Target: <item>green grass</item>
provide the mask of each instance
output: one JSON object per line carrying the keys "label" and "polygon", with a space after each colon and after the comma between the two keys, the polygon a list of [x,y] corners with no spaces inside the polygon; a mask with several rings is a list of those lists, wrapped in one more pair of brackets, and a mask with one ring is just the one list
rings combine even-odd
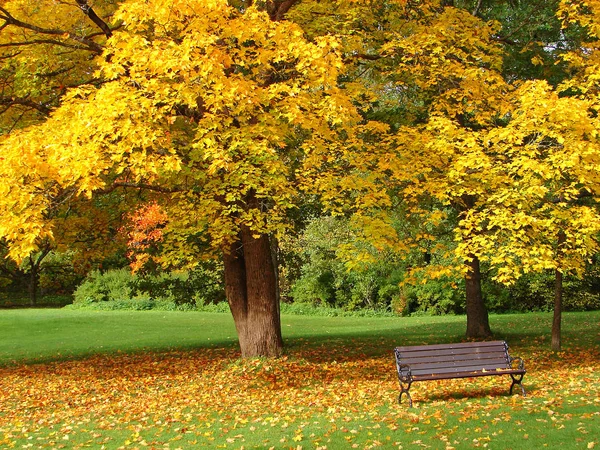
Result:
{"label": "green grass", "polygon": [[395,318],[319,317],[284,315],[282,321],[287,356],[278,360],[238,360],[235,330],[229,314],[191,312],[50,310],[0,310],[0,375],[0,448],[228,448],[323,449],[368,448],[513,448],[600,448],[597,432],[600,427],[600,312],[564,314],[563,328],[564,351],[556,355],[549,350],[551,314],[493,315],[490,320],[497,337],[508,340],[513,355],[524,357],[528,371],[524,381],[529,397],[506,395],[510,381],[503,377],[416,383],[411,390],[416,408],[397,404],[398,387],[391,351],[394,346],[463,340],[466,319],[462,316]]}
{"label": "green grass", "polygon": [[234,345],[236,341],[235,329],[230,315],[224,314],[143,311],[97,311],[54,309],[23,309],[0,311],[0,365],[24,362],[42,362],[57,359],[79,358],[101,353],[108,354],[117,352],[162,351],[177,348],[228,346]]}
{"label": "green grass", "polygon": [[[154,351],[208,347],[232,347],[238,344],[231,314],[216,313],[147,311],[99,311],[56,309],[17,309],[0,311],[0,365],[49,361],[56,359],[80,358],[99,353]],[[395,318],[323,317],[283,315],[282,328],[287,348],[290,352],[308,346],[325,346],[345,352],[358,348],[373,355],[385,353],[395,346],[459,341],[463,339],[465,330],[465,318],[461,316]],[[523,347],[543,345],[549,346],[550,331],[552,316],[548,313],[492,315],[490,321],[496,337],[507,340],[512,347]],[[600,312],[564,314],[563,337],[565,348],[599,346],[600,342],[597,326]]]}

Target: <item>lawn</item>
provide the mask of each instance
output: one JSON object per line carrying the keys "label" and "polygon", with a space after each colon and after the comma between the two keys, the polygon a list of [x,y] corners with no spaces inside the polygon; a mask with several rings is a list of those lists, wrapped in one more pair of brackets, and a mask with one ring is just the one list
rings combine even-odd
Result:
{"label": "lawn", "polygon": [[398,385],[391,351],[394,346],[462,340],[465,317],[364,318],[283,316],[282,320],[287,355],[277,360],[239,360],[232,320],[227,314],[206,313],[32,310],[0,311],[0,448],[225,448],[234,449],[457,448],[600,448],[600,312],[565,314],[563,326],[564,351],[557,355],[549,351],[551,314],[491,315],[491,324],[497,337],[508,340],[513,356],[523,356],[528,372],[523,381],[529,396],[508,396],[509,376],[417,383],[410,389],[416,406],[397,405]]}

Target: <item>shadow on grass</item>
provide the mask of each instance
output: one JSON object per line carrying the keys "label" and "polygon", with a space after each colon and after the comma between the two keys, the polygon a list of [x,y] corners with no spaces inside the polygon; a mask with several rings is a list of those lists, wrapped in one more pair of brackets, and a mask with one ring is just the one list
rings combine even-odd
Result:
{"label": "shadow on grass", "polygon": [[[11,336],[9,330],[3,349],[0,344],[0,366],[43,363],[91,358],[95,355],[128,355],[177,352],[216,351],[233,360],[239,358],[240,354],[231,317],[226,314],[177,313],[170,318],[161,313],[142,312],[137,314],[123,314],[120,319],[117,314],[107,313],[69,316],[66,321],[58,312],[20,324],[20,328],[37,326],[40,321],[51,323],[51,327],[44,328],[37,338],[42,343],[56,338],[55,333],[60,334],[66,343],[59,342],[44,352],[20,354],[12,348],[10,338],[17,344],[21,336],[30,335],[32,330],[21,330],[21,335]],[[395,318],[339,318],[289,315],[283,317],[284,356],[301,358],[312,363],[361,361],[370,358],[389,357],[393,362],[393,348],[402,345],[416,345],[460,342],[465,341],[466,318],[462,316]],[[549,350],[550,342],[549,328],[551,316],[548,312],[516,315],[491,316],[492,327],[495,332],[494,338],[506,340],[511,348],[511,356],[518,356],[521,349]],[[566,314],[563,329],[565,347],[597,347],[600,312]],[[151,327],[155,334],[148,338],[143,334]],[[37,340],[33,339],[28,345],[35,348]]]}
{"label": "shadow on grass", "polygon": [[[445,402],[461,400],[463,401],[474,400],[480,400],[486,398],[497,398],[517,396],[522,397],[521,393],[516,393],[510,394],[509,391],[510,382],[505,388],[501,386],[489,388],[490,387],[483,387],[479,388],[475,387],[468,388],[459,388],[453,391],[444,389],[443,392],[430,393],[426,388],[422,388],[419,394],[411,393],[414,403],[428,403],[440,401]],[[401,406],[408,407],[408,403],[404,397]]]}

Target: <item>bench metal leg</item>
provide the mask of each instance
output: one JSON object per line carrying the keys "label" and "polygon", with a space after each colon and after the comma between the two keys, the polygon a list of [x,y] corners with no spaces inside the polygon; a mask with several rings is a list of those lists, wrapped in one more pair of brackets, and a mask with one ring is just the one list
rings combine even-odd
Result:
{"label": "bench metal leg", "polygon": [[512,379],[512,383],[510,389],[510,395],[512,395],[514,386],[518,384],[520,388],[524,397],[526,396],[526,393],[524,388],[522,384],[522,379],[523,381],[524,374],[517,375],[511,374],[510,375]]}
{"label": "bench metal leg", "polygon": [[401,388],[401,391],[399,395],[398,400],[399,404],[401,404],[402,396],[405,393],[407,397],[409,402],[409,407],[413,407],[412,399],[409,392],[410,387],[412,383],[413,382],[408,382],[405,387],[405,384],[401,382],[400,384]]}

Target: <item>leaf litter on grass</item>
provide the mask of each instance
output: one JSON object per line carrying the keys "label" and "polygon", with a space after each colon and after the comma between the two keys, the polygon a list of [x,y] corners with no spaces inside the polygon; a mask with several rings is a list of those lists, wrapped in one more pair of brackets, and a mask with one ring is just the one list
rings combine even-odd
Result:
{"label": "leaf litter on grass", "polygon": [[191,448],[198,446],[217,448],[377,448],[499,448],[521,448],[519,442],[531,442],[536,445],[567,442],[573,447],[592,448],[600,444],[593,430],[600,424],[600,353],[583,347],[556,354],[538,349],[521,349],[528,371],[524,381],[529,396],[507,396],[510,377],[488,377],[471,380],[450,380],[416,383],[411,389],[416,408],[397,404],[398,384],[392,357],[343,352],[336,353],[322,347],[294,351],[292,355],[274,360],[240,360],[238,353],[230,349],[208,349],[162,353],[100,355],[81,360],[0,368],[0,448]]}

